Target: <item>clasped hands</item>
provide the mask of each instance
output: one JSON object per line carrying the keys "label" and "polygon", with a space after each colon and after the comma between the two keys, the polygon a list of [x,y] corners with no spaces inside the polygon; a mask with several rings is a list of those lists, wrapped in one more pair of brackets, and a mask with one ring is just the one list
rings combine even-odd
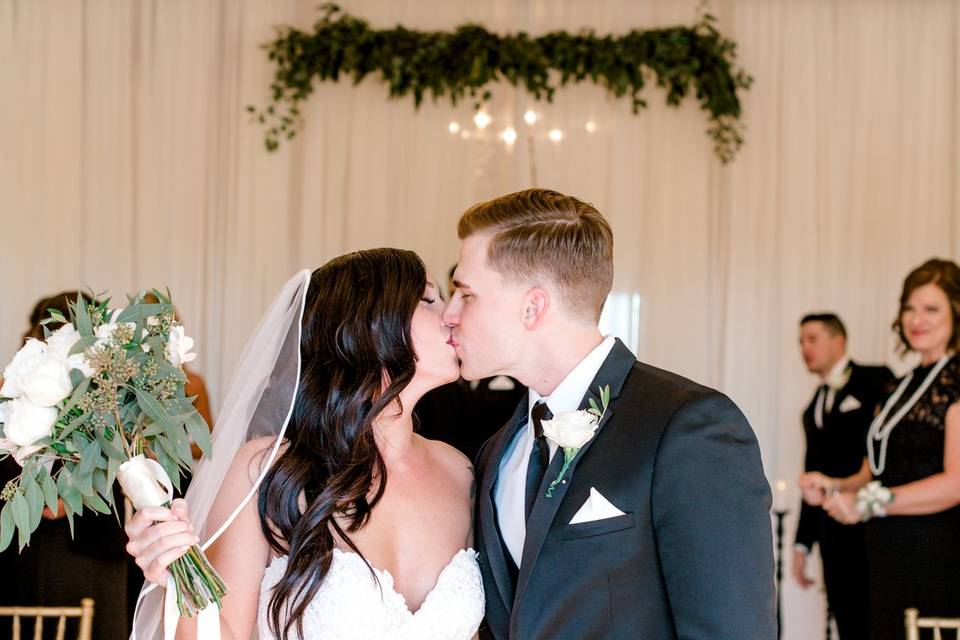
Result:
{"label": "clasped hands", "polygon": [[798,484],[801,490],[804,502],[815,507],[821,507],[834,519],[843,524],[855,524],[861,521],[861,515],[856,505],[856,492],[840,490],[838,480],[827,476],[819,472],[808,472],[801,475]]}

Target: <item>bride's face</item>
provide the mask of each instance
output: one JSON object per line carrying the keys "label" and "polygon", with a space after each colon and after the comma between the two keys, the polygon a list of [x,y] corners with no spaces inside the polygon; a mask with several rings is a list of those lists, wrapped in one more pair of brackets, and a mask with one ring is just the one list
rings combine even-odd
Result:
{"label": "bride's face", "polygon": [[431,388],[452,382],[459,378],[459,363],[455,349],[450,343],[451,331],[443,322],[444,303],[440,296],[438,287],[434,279],[428,275],[425,291],[414,313],[411,326],[411,335],[417,359],[415,376],[424,387]]}

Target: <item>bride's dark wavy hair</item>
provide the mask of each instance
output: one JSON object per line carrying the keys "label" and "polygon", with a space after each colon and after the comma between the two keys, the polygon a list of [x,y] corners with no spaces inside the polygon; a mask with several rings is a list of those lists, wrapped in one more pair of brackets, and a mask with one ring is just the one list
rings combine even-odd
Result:
{"label": "bride's dark wavy hair", "polygon": [[[400,401],[399,394],[414,376],[416,357],[411,337],[412,318],[426,286],[426,271],[422,261],[413,251],[374,248],[337,257],[313,272],[306,296],[300,345],[301,365],[299,387],[286,437],[288,445],[266,475],[260,489],[258,503],[262,530],[274,553],[288,555],[288,564],[269,601],[269,624],[274,636],[287,640],[294,625],[302,637],[304,611],[330,570],[335,542],[332,530],[363,558],[349,534],[363,527],[383,494],[387,477],[385,465],[376,445],[371,424],[376,416]],[[345,531],[335,519],[335,514],[346,521]]]}

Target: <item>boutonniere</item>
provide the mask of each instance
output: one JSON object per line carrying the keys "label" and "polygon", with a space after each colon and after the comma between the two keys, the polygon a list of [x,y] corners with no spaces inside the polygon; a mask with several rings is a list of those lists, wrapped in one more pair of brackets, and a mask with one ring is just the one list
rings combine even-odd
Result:
{"label": "boutonniere", "polygon": [[590,409],[558,413],[550,420],[546,420],[542,422],[544,436],[562,448],[564,455],[564,463],[557,478],[552,481],[545,494],[547,498],[552,497],[552,492],[556,485],[560,483],[571,463],[581,448],[592,439],[604,414],[608,407],[610,396],[609,386],[605,386],[600,389],[601,407],[598,407],[594,399],[589,398]]}

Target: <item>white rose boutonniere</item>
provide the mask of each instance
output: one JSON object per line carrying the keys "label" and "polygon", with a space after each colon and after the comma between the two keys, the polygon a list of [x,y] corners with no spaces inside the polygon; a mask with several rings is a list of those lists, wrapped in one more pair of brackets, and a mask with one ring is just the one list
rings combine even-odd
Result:
{"label": "white rose boutonniere", "polygon": [[581,448],[592,439],[606,410],[609,403],[610,396],[609,385],[600,389],[600,395],[602,407],[598,407],[594,400],[590,398],[590,409],[559,413],[550,420],[543,420],[543,435],[563,449],[564,457],[564,462],[558,477],[551,482],[545,494],[547,498],[552,497],[553,490],[561,481],[573,460]]}

